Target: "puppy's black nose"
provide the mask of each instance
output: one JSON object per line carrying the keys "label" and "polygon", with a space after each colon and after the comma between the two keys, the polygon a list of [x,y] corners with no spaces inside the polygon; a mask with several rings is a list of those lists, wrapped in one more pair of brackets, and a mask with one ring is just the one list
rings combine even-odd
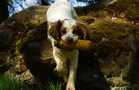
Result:
{"label": "puppy's black nose", "polygon": [[66,40],[68,43],[72,43],[73,42],[73,38],[71,37],[67,37]]}

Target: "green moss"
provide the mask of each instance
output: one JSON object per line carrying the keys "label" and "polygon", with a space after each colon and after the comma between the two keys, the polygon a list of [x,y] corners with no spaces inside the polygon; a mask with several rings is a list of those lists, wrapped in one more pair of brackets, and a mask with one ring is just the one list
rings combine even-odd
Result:
{"label": "green moss", "polygon": [[100,22],[95,24],[95,25],[92,26],[91,37],[90,39],[94,42],[94,46],[93,50],[97,52],[98,53],[100,57],[107,57],[108,55],[112,56],[110,55],[115,55],[117,50],[121,50],[119,51],[126,50],[124,51],[129,50],[130,50],[130,46],[128,46],[124,40],[124,39],[130,37],[128,36],[137,32],[139,30],[137,26],[130,23],[121,22],[105,21],[104,22]]}
{"label": "green moss", "polygon": [[27,44],[29,42],[36,41],[40,41],[46,38],[47,36],[47,23],[46,22],[40,25],[38,25],[38,28],[37,26],[35,33],[34,31],[33,35],[31,35],[28,37],[27,38],[25,37],[19,45],[18,47],[17,45],[18,50],[21,51],[22,51],[23,48],[25,44]]}
{"label": "green moss", "polygon": [[109,39],[107,38],[112,39],[121,39],[128,36],[128,33],[132,26],[133,26],[135,25],[131,25],[127,23],[119,22],[105,21],[104,22],[96,23],[96,24],[92,26],[92,31],[93,29],[91,36],[92,39],[96,38],[97,40],[101,40],[103,36],[104,37],[106,38]]}
{"label": "green moss", "polygon": [[130,25],[128,23],[120,22],[119,22],[106,21],[102,22],[101,22],[92,27],[92,29],[95,28],[99,28],[101,30],[111,30],[115,31],[126,32],[124,31],[125,29],[124,28],[128,25]]}
{"label": "green moss", "polygon": [[[40,40],[46,37],[47,31],[47,23],[40,24],[34,21],[29,19],[30,18],[23,18],[16,20],[14,26],[13,24],[12,30],[14,30],[14,33],[15,37],[10,49],[9,52],[12,53],[19,51],[23,48],[24,44],[30,41],[36,40]],[[27,34],[32,31],[32,30],[36,31],[32,33],[34,34],[32,35]]]}
{"label": "green moss", "polygon": [[117,0],[119,1],[115,3],[106,7],[105,9],[104,7],[104,11],[108,11],[108,13],[117,17],[121,17],[120,16],[121,13],[125,13],[125,16],[130,20],[139,20],[139,1],[137,0]]}
{"label": "green moss", "polygon": [[92,12],[90,12],[89,11],[88,16],[90,16],[98,18],[102,18],[106,17],[107,13],[106,15],[106,12],[99,10],[101,11]]}
{"label": "green moss", "polygon": [[89,24],[94,22],[94,18],[90,16],[82,16],[78,18],[80,19],[79,20],[83,22],[84,23]]}
{"label": "green moss", "polygon": [[131,21],[135,21],[135,22],[139,20],[139,1],[137,0],[119,0],[113,4],[111,4],[107,6],[100,5],[98,6],[99,5],[93,6],[88,6],[87,9],[88,9],[87,12],[88,12],[87,16],[89,16],[99,18],[105,18],[107,16],[111,17],[112,16],[121,18],[121,17],[121,14],[124,14],[124,17],[122,17],[123,18],[125,18]]}
{"label": "green moss", "polygon": [[17,46],[21,43],[21,39],[20,39],[16,41],[16,46]]}
{"label": "green moss", "polygon": [[101,58],[106,58],[108,56],[112,56],[117,54],[117,52],[115,51],[120,50],[129,50],[129,47],[126,45],[127,44],[122,41],[117,39],[111,39],[113,40],[102,41],[98,43],[95,43],[95,48],[94,46],[93,50],[96,51]]}

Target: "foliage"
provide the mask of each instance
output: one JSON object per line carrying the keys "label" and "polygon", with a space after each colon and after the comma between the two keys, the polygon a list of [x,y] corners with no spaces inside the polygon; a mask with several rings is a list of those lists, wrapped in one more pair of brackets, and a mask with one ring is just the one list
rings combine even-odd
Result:
{"label": "foliage", "polygon": [[62,90],[62,86],[59,82],[53,83],[55,82],[48,82],[46,86],[45,88],[44,86],[44,89],[51,90]]}
{"label": "foliage", "polygon": [[20,90],[18,89],[25,90],[31,90],[27,84],[26,84],[22,81],[18,80],[18,81],[14,79],[11,80],[8,76],[0,75],[0,90]]}
{"label": "foliage", "polygon": [[[24,81],[13,79],[11,79],[7,76],[3,76],[5,75],[0,74],[0,90],[38,90],[41,88],[37,85],[30,86],[23,82]],[[42,85],[42,90],[62,90],[62,85],[58,82],[48,82],[48,83],[43,86]]]}

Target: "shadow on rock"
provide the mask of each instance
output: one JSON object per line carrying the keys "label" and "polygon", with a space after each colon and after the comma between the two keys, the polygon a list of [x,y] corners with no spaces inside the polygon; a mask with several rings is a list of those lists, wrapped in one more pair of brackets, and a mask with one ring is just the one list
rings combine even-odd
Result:
{"label": "shadow on rock", "polygon": [[96,57],[94,56],[93,52],[89,51],[91,52],[88,52],[80,51],[79,56],[79,62],[77,74],[77,88],[81,88],[78,90],[110,90],[109,86],[104,77],[104,76],[101,71],[100,68],[99,64]]}
{"label": "shadow on rock", "polygon": [[[41,81],[42,83],[46,81],[53,80],[57,79],[55,73],[54,75],[53,71],[55,67],[54,59],[53,61],[52,58],[45,58],[45,56],[49,56],[47,53],[44,57],[42,53],[41,55],[42,49],[47,51],[48,50],[44,49],[42,43],[40,42],[34,41],[36,42],[31,42],[26,45],[24,49],[24,58],[27,68],[30,69],[31,73]],[[49,45],[48,43],[47,46]]]}

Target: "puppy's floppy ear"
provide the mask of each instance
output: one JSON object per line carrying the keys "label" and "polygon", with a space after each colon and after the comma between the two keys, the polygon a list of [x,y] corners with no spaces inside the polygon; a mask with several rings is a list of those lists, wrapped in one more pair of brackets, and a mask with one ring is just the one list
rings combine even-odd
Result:
{"label": "puppy's floppy ear", "polygon": [[82,34],[84,40],[87,39],[91,38],[90,37],[89,34],[90,30],[89,26],[83,23],[79,22],[76,23],[79,30]]}
{"label": "puppy's floppy ear", "polygon": [[49,31],[48,32],[54,39],[59,40],[60,40],[61,34],[60,36],[60,31],[61,27],[63,24],[63,22],[59,20],[57,22],[53,23],[51,23],[51,26]]}

